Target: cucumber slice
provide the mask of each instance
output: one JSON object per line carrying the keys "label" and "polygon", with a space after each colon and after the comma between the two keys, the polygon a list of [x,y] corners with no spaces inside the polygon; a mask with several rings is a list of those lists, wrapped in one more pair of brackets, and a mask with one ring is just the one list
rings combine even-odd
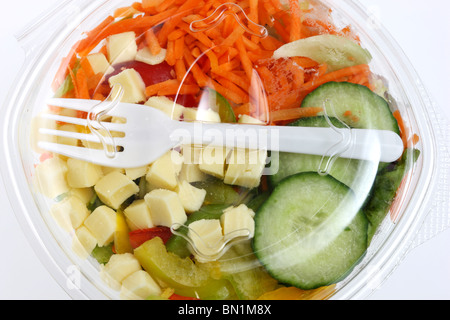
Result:
{"label": "cucumber slice", "polygon": [[212,89],[208,89],[208,93],[210,101],[211,109],[219,114],[222,123],[236,123],[237,121],[235,114],[228,100],[219,93]]}
{"label": "cucumber slice", "polygon": [[352,66],[371,63],[372,57],[369,51],[363,48],[355,42],[345,37],[333,35],[320,35],[298,40],[284,45],[274,52],[274,57],[275,59],[299,56],[307,57],[321,64],[327,64],[329,68],[329,71],[333,71]]}
{"label": "cucumber slice", "polygon": [[281,282],[306,290],[313,289],[335,283],[347,275],[364,255],[367,249],[367,232],[368,222],[366,217],[360,209],[359,204],[351,189],[330,176],[322,176],[317,173],[310,172],[297,174],[283,180],[274,190],[269,198],[256,213],[255,220],[255,235],[253,241],[253,247],[255,254],[271,276]]}
{"label": "cucumber slice", "polygon": [[206,180],[195,182],[191,184],[197,188],[206,190],[207,193],[205,199],[205,204],[225,204],[232,205],[240,202],[243,197],[244,199],[248,191],[243,189],[239,190],[239,193],[236,189],[229,185],[227,185],[221,180],[211,177]]}
{"label": "cucumber slice", "polygon": [[371,129],[388,130],[399,133],[398,123],[394,117],[386,100],[374,93],[368,88],[361,85],[345,82],[330,82],[321,86],[305,97],[301,107],[323,107],[325,104],[327,113],[331,117],[337,117],[342,121],[352,128]]}

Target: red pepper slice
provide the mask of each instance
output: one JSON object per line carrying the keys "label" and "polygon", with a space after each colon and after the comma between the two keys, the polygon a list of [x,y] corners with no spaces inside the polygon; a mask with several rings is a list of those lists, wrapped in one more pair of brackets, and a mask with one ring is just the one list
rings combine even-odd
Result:
{"label": "red pepper slice", "polygon": [[171,230],[167,227],[161,226],[142,230],[136,230],[129,233],[130,244],[134,250],[144,243],[156,237],[160,237],[163,241],[165,243],[171,238],[172,234]]}
{"label": "red pepper slice", "polygon": [[169,298],[169,300],[201,300],[197,298],[181,296],[176,294],[172,294]]}

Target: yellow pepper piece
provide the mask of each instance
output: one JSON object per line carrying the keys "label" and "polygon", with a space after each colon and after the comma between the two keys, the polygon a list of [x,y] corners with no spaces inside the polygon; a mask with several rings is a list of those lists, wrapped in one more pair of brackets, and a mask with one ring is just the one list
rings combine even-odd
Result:
{"label": "yellow pepper piece", "polygon": [[324,300],[330,297],[335,291],[335,285],[331,285],[333,286],[324,287],[313,290],[303,290],[293,287],[284,287],[277,289],[273,291],[267,292],[261,296],[258,300]]}
{"label": "yellow pepper piece", "polygon": [[118,210],[116,217],[116,229],[114,235],[114,249],[117,254],[129,253],[133,253],[133,249],[130,243],[129,234],[130,230],[126,222],[125,216],[121,210]]}

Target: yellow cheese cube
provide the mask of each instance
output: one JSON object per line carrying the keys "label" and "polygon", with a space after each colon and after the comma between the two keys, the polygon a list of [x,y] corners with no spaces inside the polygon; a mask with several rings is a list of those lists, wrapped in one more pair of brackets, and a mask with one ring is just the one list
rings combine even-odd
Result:
{"label": "yellow cheese cube", "polygon": [[223,231],[224,236],[227,241],[238,237],[247,237],[252,238],[254,235],[254,212],[245,205],[243,203],[237,207],[231,207],[225,210],[220,219],[222,225]]}
{"label": "yellow cheese cube", "polygon": [[97,240],[92,234],[85,226],[81,226],[81,227],[77,229],[74,236],[72,240],[72,250],[82,259],[87,259],[95,248],[97,244]]}
{"label": "yellow cheese cube", "polygon": [[192,122],[197,121],[197,109],[195,108],[185,108],[183,112],[183,117],[184,121],[187,121]]}
{"label": "yellow cheese cube", "polygon": [[152,220],[155,226],[163,226],[170,227],[174,226],[175,229],[184,224],[187,220],[187,216],[182,204],[178,196],[175,192],[168,190],[160,189],[156,189],[148,193],[144,198],[150,210]]}
{"label": "yellow cheese cube", "polygon": [[191,239],[193,248],[194,254],[200,261],[207,261],[209,257],[214,261],[214,256],[218,255],[222,250],[224,245],[224,241],[221,224],[219,220],[215,219],[209,220],[203,219],[191,223],[189,226],[188,237]]}
{"label": "yellow cheese cube", "polygon": [[142,177],[146,175],[148,167],[149,166],[145,166],[143,167],[135,168],[131,168],[125,169],[125,173],[130,179],[135,180]]}
{"label": "yellow cheese cube", "polygon": [[109,73],[114,70],[113,69],[107,59],[103,53],[95,53],[87,56],[87,60],[88,60],[94,73],[97,74],[105,74]]}
{"label": "yellow cheese cube", "polygon": [[150,296],[157,296],[161,295],[162,291],[160,287],[156,282],[145,270],[140,270],[135,272],[123,280],[122,285],[120,296],[121,300],[146,300]]}
{"label": "yellow cheese cube", "polygon": [[148,182],[151,188],[159,188],[173,190],[177,187],[178,181],[178,176],[181,170],[183,162],[183,159],[179,152],[171,150],[156,161],[150,165],[146,175],[146,179]]}
{"label": "yellow cheese cube", "polygon": [[108,59],[111,64],[118,64],[123,62],[135,60],[138,48],[136,42],[136,34],[133,32],[125,32],[118,34],[112,35],[107,38],[107,43]]}
{"label": "yellow cheese cube", "polygon": [[[73,138],[58,136],[57,139],[57,143],[60,144],[64,145],[77,146],[79,140],[75,138]],[[63,131],[75,133],[78,133],[78,130],[76,125],[70,124],[63,124],[58,127],[58,130]]]}
{"label": "yellow cheese cube", "polygon": [[145,84],[141,76],[136,70],[132,69],[126,69],[118,74],[109,78],[109,83],[112,89],[111,97],[116,97],[120,89],[124,90],[121,102],[128,103],[139,103],[145,101],[146,98],[145,93]]}
{"label": "yellow cheese cube", "polygon": [[102,247],[112,242],[114,238],[114,233],[116,229],[116,212],[110,208],[106,206],[100,206],[93,211],[89,217],[85,220],[84,224],[97,240],[99,246]]}
{"label": "yellow cheese cube", "polygon": [[152,220],[150,210],[146,203],[143,199],[135,200],[135,201],[123,211],[126,218],[129,227],[132,231],[146,229],[154,227],[154,224]]}
{"label": "yellow cheese cube", "polygon": [[142,270],[140,263],[134,255],[130,253],[125,253],[123,254],[114,254],[110,259],[108,263],[102,268],[101,273],[101,278],[112,288],[116,290],[120,290],[121,285],[124,279],[136,272]]}
{"label": "yellow cheese cube", "polygon": [[[38,153],[42,153],[47,151],[42,149],[38,145],[39,142],[50,142],[55,143],[57,139],[57,136],[43,134],[39,132],[39,129],[43,128],[55,130],[57,129],[57,125],[55,121],[41,117],[40,115],[39,115],[31,119],[30,130],[30,141],[32,149]],[[43,114],[49,113],[51,112],[43,112]]]}
{"label": "yellow cheese cube", "polygon": [[193,145],[189,144],[187,145],[183,145],[181,149],[182,149],[182,153],[185,165],[186,164],[200,164],[202,155],[203,145]]}
{"label": "yellow cheese cube", "polygon": [[135,194],[139,192],[139,187],[130,178],[123,174],[116,171],[114,171],[101,178],[94,187],[97,194],[102,202],[107,205],[114,209],[118,209],[123,202]]}
{"label": "yellow cheese cube", "polygon": [[52,199],[56,198],[56,197],[69,191],[69,187],[66,180],[66,174],[68,169],[65,161],[58,157],[54,157],[49,159],[48,159],[38,165],[35,170],[34,182],[39,191],[45,196]]}
{"label": "yellow cheese cube", "polygon": [[243,124],[252,124],[261,125],[265,125],[266,123],[258,119],[244,114],[245,115],[239,115],[239,118],[238,123]]}
{"label": "yellow cheese cube", "polygon": [[232,185],[236,185],[248,188],[254,188],[259,186],[262,174],[266,164],[267,152],[263,150],[256,150],[234,149],[228,160],[228,167],[224,179],[224,183]]}
{"label": "yellow cheese cube", "polygon": [[149,98],[145,104],[146,105],[157,109],[163,112],[168,115],[171,119],[178,120],[180,120],[183,114],[185,107],[181,105],[176,103],[168,98],[164,96],[154,96]]}
{"label": "yellow cheese cube", "polygon": [[205,173],[209,174],[218,178],[223,179],[225,175],[225,171],[227,159],[228,156],[231,151],[231,149],[219,147],[214,147],[208,146],[202,149],[200,162],[199,169]]}
{"label": "yellow cheese cube", "polygon": [[203,204],[206,196],[206,190],[200,189],[193,186],[187,181],[183,181],[179,183],[176,191],[184,208],[187,213],[191,213],[199,210]]}
{"label": "yellow cheese cube", "polygon": [[199,108],[197,111],[197,121],[207,122],[220,123],[221,121],[220,114],[211,109],[205,109]]}
{"label": "yellow cheese cube", "polygon": [[69,232],[80,227],[83,223],[88,217],[90,213],[86,206],[86,203],[83,203],[78,197],[74,196],[67,196],[62,200],[52,205],[51,210],[51,214],[60,227]]}
{"label": "yellow cheese cube", "polygon": [[206,174],[201,171],[198,164],[194,164],[184,163],[182,167],[181,171],[179,175],[179,180],[181,181],[185,181],[190,182],[188,183],[202,181],[206,179]]}
{"label": "yellow cheese cube", "polygon": [[80,199],[83,203],[87,204],[92,198],[94,196],[94,192],[93,188],[74,188],[69,191],[69,195],[74,196]]}
{"label": "yellow cheese cube", "polygon": [[122,168],[110,167],[108,167],[102,166],[103,175],[108,175],[110,173],[114,172],[118,172],[124,174],[126,173],[126,170]]}
{"label": "yellow cheese cube", "polygon": [[85,161],[77,159],[69,158],[67,161],[68,172],[67,173],[67,181],[70,187],[75,188],[85,188],[94,186],[99,180],[103,175],[101,166]]}
{"label": "yellow cheese cube", "polygon": [[165,49],[161,49],[159,53],[155,55],[153,55],[150,51],[148,47],[144,47],[144,48],[138,51],[136,57],[136,61],[138,61],[151,65],[157,65],[165,61],[166,57],[167,50]]}

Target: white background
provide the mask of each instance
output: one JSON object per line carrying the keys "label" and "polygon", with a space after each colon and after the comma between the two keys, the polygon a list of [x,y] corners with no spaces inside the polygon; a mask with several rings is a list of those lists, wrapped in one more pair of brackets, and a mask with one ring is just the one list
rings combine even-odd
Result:
{"label": "white background", "polygon": [[[361,0],[382,22],[403,49],[444,114],[450,117],[449,95],[450,85],[450,20],[447,15],[450,10],[450,0]],[[1,249],[0,270],[0,299],[66,299],[70,298],[45,269],[32,250],[26,240],[5,195],[4,184],[0,183],[0,244]],[[450,231],[445,231],[412,251],[376,293],[370,298],[375,299],[450,299]],[[15,41],[13,35],[35,18],[44,10],[59,2],[58,0],[21,0],[2,3],[2,16],[0,23],[0,103],[3,101],[12,82],[19,69],[22,54]]]}

